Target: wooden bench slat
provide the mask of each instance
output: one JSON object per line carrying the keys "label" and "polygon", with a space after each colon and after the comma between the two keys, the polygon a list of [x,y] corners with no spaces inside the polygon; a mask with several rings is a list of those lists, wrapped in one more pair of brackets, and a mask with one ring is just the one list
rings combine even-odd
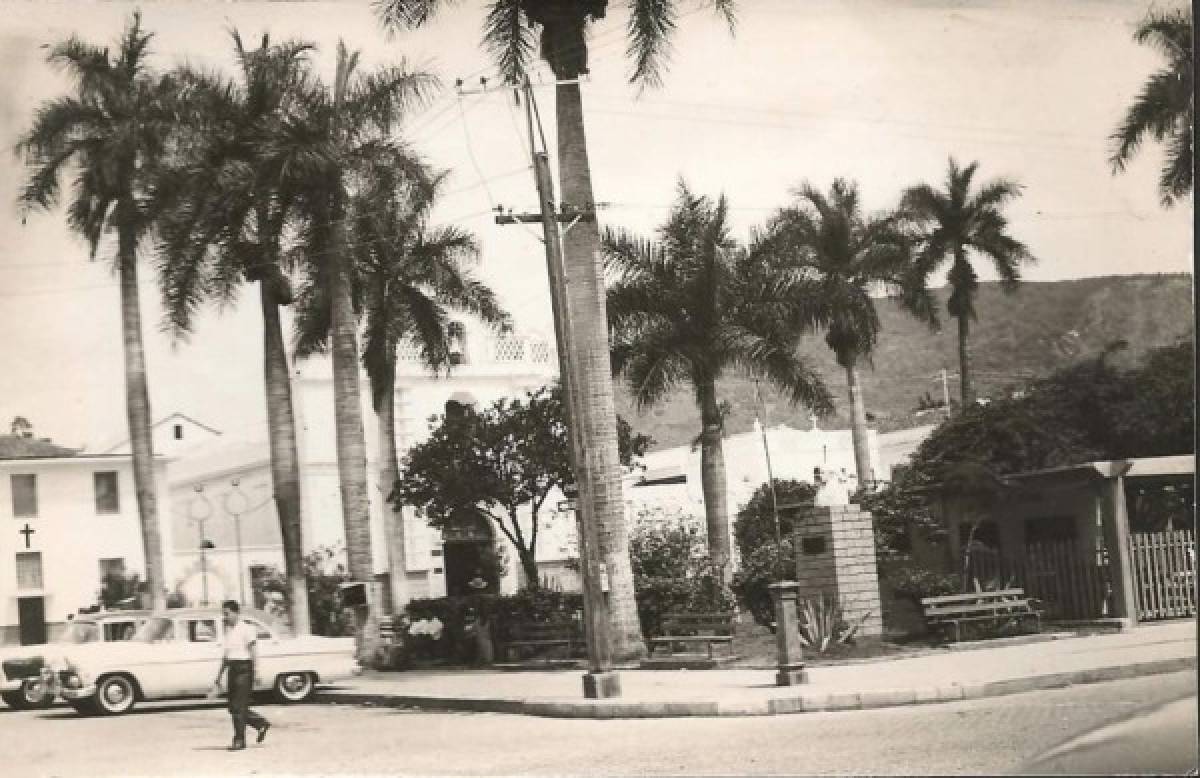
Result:
{"label": "wooden bench slat", "polygon": [[1029,610],[1032,606],[1028,600],[1010,601],[987,604],[925,608],[925,616],[936,616],[951,615],[959,613],[967,614],[987,612],[997,612],[1015,610]]}
{"label": "wooden bench slat", "polygon": [[1025,596],[1025,591],[1019,588],[982,592],[976,592],[921,598],[921,605],[961,601],[965,600],[986,599],[1015,596],[1020,597]]}

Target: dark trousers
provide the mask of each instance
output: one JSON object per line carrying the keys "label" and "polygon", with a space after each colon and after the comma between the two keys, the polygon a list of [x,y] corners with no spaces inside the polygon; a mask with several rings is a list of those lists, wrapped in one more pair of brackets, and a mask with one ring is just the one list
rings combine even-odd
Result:
{"label": "dark trousers", "polygon": [[253,687],[253,666],[249,660],[229,660],[228,665],[228,709],[231,715],[235,739],[243,742],[246,725],[258,730],[267,724],[267,720],[259,714],[249,708]]}

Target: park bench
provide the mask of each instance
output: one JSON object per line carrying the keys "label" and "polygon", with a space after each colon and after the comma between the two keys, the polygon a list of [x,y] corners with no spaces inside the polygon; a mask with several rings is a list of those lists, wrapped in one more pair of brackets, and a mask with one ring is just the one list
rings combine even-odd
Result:
{"label": "park bench", "polygon": [[1035,607],[1036,599],[1025,596],[1024,589],[1014,588],[994,591],[980,591],[961,594],[922,598],[921,603],[925,620],[930,626],[943,627],[953,627],[955,642],[961,638],[961,625],[965,623],[999,624],[1006,622],[1033,619],[1036,631],[1040,631],[1041,611]]}
{"label": "park bench", "polygon": [[649,649],[651,656],[657,646],[665,646],[669,654],[676,654],[676,647],[703,644],[707,647],[708,658],[713,659],[713,647],[717,644],[727,644],[731,655],[733,650],[732,645],[736,629],[736,613],[730,612],[690,613],[682,612],[674,612],[665,616],[662,622],[663,634],[649,639]]}
{"label": "park bench", "polygon": [[578,649],[584,649],[585,640],[580,622],[572,618],[548,621],[516,621],[509,624],[507,638],[501,642],[501,655],[512,661],[520,659],[521,649],[542,649],[560,647],[564,649],[566,658],[572,657]]}

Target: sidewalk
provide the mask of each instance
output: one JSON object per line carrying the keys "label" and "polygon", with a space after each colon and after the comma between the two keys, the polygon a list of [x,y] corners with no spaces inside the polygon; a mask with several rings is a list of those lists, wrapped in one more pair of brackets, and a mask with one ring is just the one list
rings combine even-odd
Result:
{"label": "sidewalk", "polygon": [[1144,626],[1117,634],[1066,637],[1054,640],[973,649],[949,650],[908,658],[891,658],[840,665],[808,667],[809,683],[790,687],[775,687],[773,669],[692,670],[619,670],[623,696],[603,701],[582,698],[582,670],[511,672],[491,670],[421,671],[372,674],[324,691],[323,700],[332,703],[361,703],[442,710],[515,713],[566,718],[624,718],[694,716],[741,716],[871,708],[969,699],[1196,668],[1198,626],[1191,620]]}

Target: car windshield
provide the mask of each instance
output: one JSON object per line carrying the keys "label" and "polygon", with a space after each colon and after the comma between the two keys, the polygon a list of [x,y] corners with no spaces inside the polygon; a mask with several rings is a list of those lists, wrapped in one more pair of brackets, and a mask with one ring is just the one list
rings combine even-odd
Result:
{"label": "car windshield", "polygon": [[64,641],[68,643],[78,644],[96,642],[100,641],[100,630],[99,625],[93,622],[86,622],[76,621],[72,623],[64,636]]}
{"label": "car windshield", "polygon": [[174,624],[173,619],[162,617],[148,619],[138,631],[133,640],[146,643],[174,640]]}

